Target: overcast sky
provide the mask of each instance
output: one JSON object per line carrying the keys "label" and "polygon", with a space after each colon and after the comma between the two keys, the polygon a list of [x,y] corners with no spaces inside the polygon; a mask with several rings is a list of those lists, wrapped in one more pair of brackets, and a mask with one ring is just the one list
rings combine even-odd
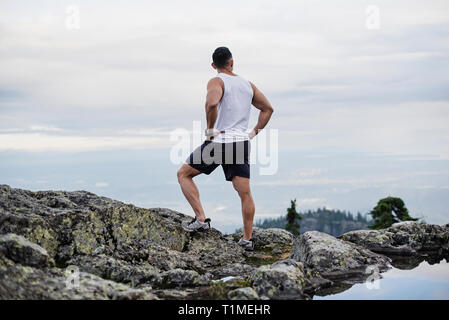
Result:
{"label": "overcast sky", "polygon": [[[377,166],[368,177],[349,172],[333,177],[328,162],[319,167],[310,162],[306,168],[286,162],[277,175],[254,181],[259,186],[331,185],[343,182],[351,187],[383,181],[387,184],[398,175],[409,176],[445,177],[441,180],[415,181],[416,188],[431,187],[440,191],[448,189],[449,127],[449,2],[445,0],[369,1],[360,0],[260,1],[0,1],[0,157],[7,155],[10,163],[29,153],[45,157],[46,152],[63,157],[68,153],[160,149],[168,155],[160,161],[168,161],[169,133],[178,127],[192,130],[192,121],[204,121],[205,84],[216,72],[210,67],[212,51],[218,46],[227,45],[234,55],[236,73],[255,83],[272,102],[275,112],[269,127],[279,131],[279,152],[330,158],[337,152],[352,157],[356,154],[399,157],[402,162],[421,160],[427,162],[419,167],[404,165],[408,171],[396,173]],[[312,193],[308,198],[296,197],[311,205],[334,205],[321,195]],[[32,187],[14,179],[14,173],[7,177],[4,172],[3,180],[18,187]],[[85,189],[103,187],[104,194],[111,182],[95,181],[100,184],[82,185]],[[33,188],[55,188],[55,182]],[[255,124],[257,113],[253,110],[251,124]],[[168,178],[160,177],[159,183],[166,183]],[[440,195],[441,208],[447,204]],[[338,163],[346,163],[344,156]]]}

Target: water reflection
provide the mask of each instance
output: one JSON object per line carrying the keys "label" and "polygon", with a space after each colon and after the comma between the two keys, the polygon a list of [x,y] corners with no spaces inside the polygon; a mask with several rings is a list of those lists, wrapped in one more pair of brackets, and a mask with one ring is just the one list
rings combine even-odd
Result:
{"label": "water reflection", "polygon": [[378,280],[378,289],[364,283],[359,283],[344,291],[339,293],[322,296],[315,295],[313,299],[318,300],[326,299],[345,300],[349,299],[354,300],[377,299],[399,299],[416,300],[414,299],[425,300],[431,299],[440,300],[445,300],[449,299],[449,264],[445,258],[438,263],[430,264],[426,261],[423,261],[414,268],[410,270],[399,269],[395,267],[382,274],[382,279]]}

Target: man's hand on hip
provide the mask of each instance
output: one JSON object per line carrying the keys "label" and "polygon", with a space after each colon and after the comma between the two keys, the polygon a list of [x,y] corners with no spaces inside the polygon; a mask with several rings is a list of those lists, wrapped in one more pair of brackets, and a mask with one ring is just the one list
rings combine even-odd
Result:
{"label": "man's hand on hip", "polygon": [[248,134],[249,138],[249,139],[253,139],[257,134],[256,130],[254,129]]}
{"label": "man's hand on hip", "polygon": [[208,140],[210,141],[214,139],[214,137],[218,136],[220,134],[225,133],[225,131],[220,131],[212,128],[210,129],[206,129],[205,132],[206,140]]}

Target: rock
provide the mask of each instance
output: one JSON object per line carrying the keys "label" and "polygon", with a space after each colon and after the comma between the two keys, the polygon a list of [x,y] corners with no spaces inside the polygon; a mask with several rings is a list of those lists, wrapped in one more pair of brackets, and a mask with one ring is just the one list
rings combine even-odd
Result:
{"label": "rock", "polygon": [[23,237],[12,233],[9,233],[5,235],[0,235],[0,253],[4,255],[15,262],[25,266],[30,266],[40,268],[46,267],[50,267],[54,265],[53,259],[48,255],[47,251],[38,245],[33,243],[29,241]]}
{"label": "rock", "polygon": [[184,289],[179,290],[177,289],[161,289],[159,290],[154,290],[153,292],[159,297],[163,299],[176,300],[182,300],[189,299],[189,296],[193,294],[197,293],[197,291],[192,291],[194,292]]}
{"label": "rock", "polygon": [[215,229],[212,229],[205,233],[193,233],[189,239],[184,249],[185,254],[187,254],[191,260],[193,258],[197,261],[194,263],[195,269],[200,272],[204,272],[210,269],[234,263],[240,263],[244,262],[245,258],[243,254],[244,250],[235,242],[223,236],[222,233]]}
{"label": "rock", "polygon": [[132,263],[146,261],[163,271],[178,267],[204,272],[209,268],[244,261],[243,250],[231,240],[227,239],[218,231],[213,229],[206,234],[192,235],[184,231],[180,225],[182,221],[191,218],[183,214],[169,209],[156,208],[150,209],[139,208],[84,191],[67,192],[59,191],[44,191],[34,192],[11,188],[2,184],[0,191],[2,201],[0,205],[0,234],[12,232],[22,235],[30,241],[39,244],[48,251],[49,255],[55,259],[59,265],[65,266],[72,256],[105,254]]}
{"label": "rock", "polygon": [[258,294],[256,292],[253,288],[249,287],[244,287],[246,288],[240,288],[232,290],[228,292],[228,298],[232,300],[258,300],[259,298]]}
{"label": "rock", "polygon": [[130,263],[126,261],[114,258],[103,254],[97,255],[86,255],[74,256],[68,263],[71,265],[77,266],[81,271],[93,274],[105,279],[128,284],[134,287],[146,283],[152,282],[160,272],[160,270],[146,263]]}
{"label": "rock", "polygon": [[[323,288],[331,290],[337,286],[335,278],[347,278],[362,272],[369,266],[377,266],[382,270],[388,263],[388,259],[350,241],[395,250],[408,250],[412,254],[429,250],[447,250],[447,226],[437,228],[431,225],[398,224],[385,231],[345,235],[345,241],[321,233],[309,232],[294,240],[293,234],[281,229],[254,229],[255,252],[246,252],[235,242],[241,237],[241,233],[225,236],[216,229],[203,233],[188,233],[182,229],[181,222],[192,218],[179,212],[163,208],[141,208],[84,191],[31,191],[12,188],[0,184],[0,299],[257,299],[308,299],[310,295]],[[76,273],[78,281],[75,287],[68,282]],[[380,246],[375,240],[378,236],[382,238]],[[75,273],[66,273],[69,269]]]}
{"label": "rock", "polygon": [[[303,291],[312,296],[316,295],[318,293],[323,292],[323,290],[327,290],[332,287],[336,288],[335,287],[335,283],[337,286],[341,287],[341,283],[336,282],[336,283],[328,279],[323,278],[319,275],[315,275],[308,273],[307,275],[306,282],[306,286]],[[333,294],[332,290],[327,292],[332,292],[332,295]]]}
{"label": "rock", "polygon": [[408,221],[393,224],[390,228],[378,230],[361,230],[348,232],[341,236],[341,239],[360,245],[372,251],[384,254],[390,256],[417,256],[430,254],[443,255],[447,255],[449,251],[449,230],[443,226],[421,223],[414,221]]}
{"label": "rock", "polygon": [[58,246],[57,236],[48,222],[45,218],[32,213],[24,213],[24,208],[6,208],[12,211],[5,211],[4,207],[5,203],[3,203],[4,198],[3,195],[0,199],[0,234],[15,233],[13,234],[21,235],[30,241],[37,244],[45,249],[51,257],[55,257]]}
{"label": "rock", "polygon": [[[292,248],[293,240],[293,234],[283,229],[278,228],[274,228],[262,229],[254,226],[253,231],[253,236],[256,251],[263,251],[267,253],[278,255],[285,253],[289,254]],[[234,241],[238,241],[243,235],[242,231],[234,234],[230,235]]]}
{"label": "rock", "polygon": [[234,264],[230,264],[213,269],[210,271],[212,275],[218,278],[233,276],[237,276],[241,275],[246,276],[252,274],[252,272],[256,269],[252,266],[247,264],[235,263]]}
{"label": "rock", "polygon": [[[78,292],[82,294],[79,298],[84,299],[89,298],[93,295],[98,295],[106,299],[123,300],[152,300],[157,299],[157,296],[150,292],[151,288],[143,289],[139,289],[131,288],[123,284],[103,279],[91,274],[80,272],[80,289],[71,289],[67,291]],[[70,299],[76,299],[76,293],[75,296],[71,296]],[[94,298],[98,300],[98,297]]]}
{"label": "rock", "polygon": [[268,265],[262,266],[255,270],[252,276],[253,287],[258,294],[262,299],[304,299],[305,297],[304,293],[305,283],[304,269],[302,263],[290,259],[287,260],[279,261],[269,266]]}
{"label": "rock", "polygon": [[[245,258],[244,261],[248,264],[257,266],[264,265],[288,258],[291,252],[293,241],[293,235],[289,232],[283,229],[275,228],[263,229],[256,227],[253,230],[253,238],[255,242],[255,246],[254,251],[248,251],[242,252]],[[237,242],[243,235],[242,232],[238,232],[225,237],[233,242]]]}
{"label": "rock", "polygon": [[154,282],[154,286],[157,288],[171,288],[194,287],[203,285],[207,285],[209,282],[209,277],[206,275],[199,275],[196,271],[190,270],[176,269],[166,271],[157,276],[156,280]]}
{"label": "rock", "polygon": [[91,254],[99,247],[106,247],[118,257],[124,260],[134,261],[146,259],[145,248],[151,244],[159,244],[171,249],[181,251],[188,240],[189,236],[174,219],[167,218],[161,210],[143,209],[104,197],[100,197],[85,191],[66,192],[60,191],[45,191],[33,192],[19,189],[15,189],[2,185],[0,189],[1,200],[0,205],[0,234],[9,233],[16,233],[41,246],[53,257],[61,263],[65,263],[73,254]]}
{"label": "rock", "polygon": [[190,268],[195,269],[198,267],[198,269],[202,269],[200,263],[196,260],[180,251],[170,249],[160,245],[156,245],[152,244],[147,249],[148,259],[147,257],[147,262],[151,265],[163,271],[166,271],[177,268],[186,269]]}
{"label": "rock", "polygon": [[386,257],[372,252],[369,250],[355,244],[338,239],[330,235],[316,231],[309,231],[298,237],[295,241],[292,252],[292,258],[303,263],[306,268],[311,270],[324,278],[332,280],[339,279],[362,277],[369,276],[365,273],[367,268],[375,266],[381,271],[388,269],[390,260]]}
{"label": "rock", "polygon": [[376,252],[389,255],[390,254],[406,255],[408,256],[416,254],[416,251],[412,248],[406,245],[398,245],[400,244],[393,245],[393,234],[388,232],[383,232],[379,230],[359,230],[349,232],[341,236],[341,239],[360,245],[374,252]]}
{"label": "rock", "polygon": [[162,270],[170,270],[176,268],[187,269],[191,269],[200,273],[204,273],[217,268],[223,267],[235,263],[242,263],[245,259],[243,249],[231,240],[227,239],[218,231],[214,229],[209,232],[205,233],[192,234],[186,243],[183,251],[174,250],[158,245],[151,245],[147,247],[148,257],[147,261],[152,265]]}
{"label": "rock", "polygon": [[77,273],[77,281],[70,282],[70,272],[66,275],[64,270],[56,268],[40,269],[18,264],[2,255],[0,255],[0,299],[23,299],[30,300],[53,299],[124,299],[157,299],[157,297],[148,290],[130,288],[129,286],[111,281],[105,280],[99,277],[83,272]]}

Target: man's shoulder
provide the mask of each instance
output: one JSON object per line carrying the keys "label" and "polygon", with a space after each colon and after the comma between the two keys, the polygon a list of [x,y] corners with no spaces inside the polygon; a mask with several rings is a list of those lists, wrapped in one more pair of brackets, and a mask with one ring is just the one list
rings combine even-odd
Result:
{"label": "man's shoulder", "polygon": [[209,88],[210,87],[216,86],[218,85],[222,87],[224,86],[224,82],[223,81],[220,77],[216,76],[212,78],[208,81],[207,87]]}

